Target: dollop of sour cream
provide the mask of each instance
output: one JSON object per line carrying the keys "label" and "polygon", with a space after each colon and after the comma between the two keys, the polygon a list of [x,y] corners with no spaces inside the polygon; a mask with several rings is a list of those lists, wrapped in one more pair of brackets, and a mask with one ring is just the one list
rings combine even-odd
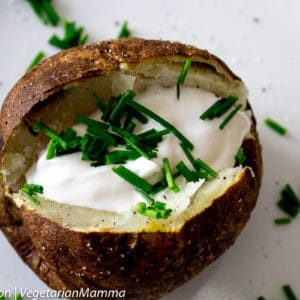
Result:
{"label": "dollop of sour cream", "polygon": [[[204,90],[190,87],[181,87],[180,99],[176,98],[176,89],[153,85],[137,95],[134,100],[150,109],[172,124],[194,144],[193,156],[202,160],[218,172],[233,166],[235,161],[234,157],[250,127],[250,120],[245,112],[239,111],[222,131],[219,127],[220,123],[224,120],[225,116],[211,120],[204,121],[199,118],[200,114],[213,104],[218,98],[213,94]],[[105,165],[97,167],[91,167],[89,162],[81,160],[81,153],[74,153],[47,160],[45,150],[26,174],[26,182],[43,185],[44,191],[44,197],[57,202],[72,205],[119,213],[129,212],[134,210],[137,203],[145,200],[130,184],[112,171],[113,165]],[[151,160],[141,157],[133,161],[128,161],[124,166],[153,184],[162,178],[163,174],[162,167],[162,159],[168,156],[172,171],[176,170],[176,164],[182,160],[190,167],[191,166],[180,146],[180,141],[172,134],[163,136],[163,140],[158,146],[157,158]],[[175,180],[180,188],[180,193],[175,193],[167,189],[157,194],[154,199],[167,203],[167,207],[172,209],[174,213],[180,213],[189,205],[192,195],[200,188],[204,181],[188,182],[181,176]],[[142,132],[152,128],[161,130],[163,126],[150,119],[147,124],[138,124],[133,133]],[[78,124],[73,127],[80,136],[86,132],[86,125]],[[92,119],[100,119],[101,112],[91,115]]]}

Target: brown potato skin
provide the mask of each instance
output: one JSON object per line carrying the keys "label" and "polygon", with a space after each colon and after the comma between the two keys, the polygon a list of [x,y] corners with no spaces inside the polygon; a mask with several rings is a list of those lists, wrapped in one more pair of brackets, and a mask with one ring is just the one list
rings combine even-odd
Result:
{"label": "brown potato skin", "polygon": [[[235,240],[247,222],[256,203],[262,176],[261,151],[253,117],[252,133],[255,138],[246,140],[243,145],[247,158],[245,165],[252,167],[255,177],[247,167],[238,182],[230,187],[224,195],[214,200],[213,204],[202,212],[186,222],[178,232],[141,232],[131,233],[97,232],[86,233],[73,231],[29,210],[24,207],[18,209],[8,197],[4,196],[2,183],[0,191],[0,224],[5,235],[21,257],[44,282],[54,289],[81,289],[79,288],[126,290],[126,299],[157,299],[185,282],[222,254]],[[145,59],[153,57],[178,55],[186,57],[199,56],[220,66],[231,80],[239,80],[222,61],[205,51],[181,44],[162,41],[148,41],[140,39],[130,38],[116,41],[107,41],[66,50],[44,61],[23,77],[7,96],[0,115],[0,136],[2,146],[27,113],[38,103],[44,101],[66,84],[72,82],[103,74],[111,70],[117,70],[121,62],[137,63]]]}

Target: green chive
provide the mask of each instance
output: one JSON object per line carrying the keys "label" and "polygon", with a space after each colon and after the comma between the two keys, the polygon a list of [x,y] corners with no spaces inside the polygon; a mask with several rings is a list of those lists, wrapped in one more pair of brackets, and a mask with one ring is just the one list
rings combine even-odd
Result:
{"label": "green chive", "polygon": [[60,18],[51,4],[51,0],[27,0],[31,6],[35,13],[40,19],[44,24],[47,24],[49,20],[51,24],[55,26],[59,21]]}
{"label": "green chive", "polygon": [[132,100],[135,96],[136,95],[133,91],[129,90],[127,90],[121,97],[113,109],[109,117],[109,121],[112,123],[114,123],[118,122],[122,115],[125,110],[126,106],[126,100]]}
{"label": "green chive", "polygon": [[146,205],[144,203],[140,202],[136,204],[136,212],[140,213],[142,215],[146,216],[150,218],[159,219],[164,218],[162,219],[166,219],[171,215],[172,211],[171,209],[160,209],[152,207],[146,207]]}
{"label": "green chive", "polygon": [[111,98],[106,106],[106,108],[103,112],[102,116],[101,117],[102,120],[106,122],[108,121],[111,113],[115,104],[120,98],[121,97],[111,97]]}
{"label": "green chive", "polygon": [[143,138],[145,139],[143,140],[147,141],[155,139],[161,137],[170,133],[170,130],[168,129],[164,129],[164,130],[154,132],[154,133],[149,134]]}
{"label": "green chive", "polygon": [[200,115],[200,119],[204,120],[208,119],[207,118],[211,120],[222,115],[227,112],[238,99],[239,98],[234,96],[230,96],[226,98],[222,98],[216,102]]}
{"label": "green chive", "polygon": [[266,300],[266,298],[262,296],[261,296],[256,299],[258,300]]}
{"label": "green chive", "polygon": [[245,153],[243,149],[243,148],[239,148],[235,156],[235,160],[237,165],[243,165],[244,161],[245,163],[246,157]]}
{"label": "green chive", "polygon": [[22,193],[31,201],[35,204],[38,205],[40,205],[40,198],[39,200],[36,196],[36,194],[40,193],[39,194],[43,193],[43,188],[41,185],[31,184],[24,184],[21,189]]}
{"label": "green chive", "polygon": [[184,153],[190,162],[193,166],[196,171],[199,171],[199,166],[196,160],[193,156],[189,150],[186,146],[185,144],[181,143],[180,145]]}
{"label": "green chive", "polygon": [[137,208],[136,206],[136,211],[141,214],[150,218],[158,219],[161,218],[161,215],[159,211],[155,209],[151,208],[148,208],[141,205],[141,203],[138,203]]}
{"label": "green chive", "polygon": [[166,157],[164,158],[163,159],[163,167],[164,169],[165,177],[167,181],[169,189],[176,193],[178,193],[180,190],[176,183],[172,174],[168,158]]}
{"label": "green chive", "polygon": [[33,0],[27,0],[27,1],[31,6],[33,10],[37,17],[39,17],[41,21],[45,24],[47,24],[47,19],[45,15],[43,14],[41,5],[41,1],[37,2],[39,1]]}
{"label": "green chive", "polygon": [[35,184],[24,184],[22,188],[22,190],[26,191],[30,193],[43,193],[43,186]]}
{"label": "green chive", "polygon": [[94,91],[93,91],[92,95],[93,93],[93,95],[96,99],[97,100],[97,104],[100,110],[103,112],[106,110],[107,106],[100,96]]}
{"label": "green chive", "polygon": [[290,217],[294,217],[299,213],[300,207],[300,201],[298,197],[292,188],[289,184],[286,184],[282,190],[280,199],[277,204],[279,208],[289,215]]}
{"label": "green chive", "polygon": [[48,145],[47,153],[46,156],[46,160],[49,160],[55,157],[57,145],[58,145],[57,140],[53,139],[51,139]]}
{"label": "green chive", "polygon": [[153,158],[154,153],[145,152],[136,142],[136,139],[134,139],[134,136],[130,136],[126,137],[125,135],[124,139],[127,143],[128,144],[138,153],[142,156],[148,159]]}
{"label": "green chive", "polygon": [[99,129],[103,130],[107,130],[109,127],[109,125],[105,123],[89,118],[84,116],[78,115],[75,119],[77,122],[82,123],[89,126],[101,128]]}
{"label": "green chive", "polygon": [[83,33],[85,28],[81,27],[80,26],[77,30],[75,22],[65,22],[64,27],[64,37],[60,38],[56,35],[55,34],[51,36],[48,42],[52,45],[62,49],[67,49],[75,46],[82,45],[87,41],[88,35],[84,35]]}
{"label": "green chive", "polygon": [[185,137],[171,124],[152,111],[138,103],[132,100],[126,100],[127,104],[134,109],[146,115],[162,125],[163,126],[168,129],[184,144],[191,150],[194,148],[193,144]]}
{"label": "green chive", "polygon": [[166,209],[166,203],[161,202],[159,201],[155,201],[155,203],[153,205],[154,208],[157,209]]}
{"label": "green chive", "polygon": [[242,107],[242,104],[238,104],[240,105],[237,105],[233,111],[226,117],[219,127],[222,131],[225,127],[235,115]]}
{"label": "green chive", "polygon": [[72,128],[68,128],[66,132],[61,135],[63,139],[67,142],[69,142],[73,140],[76,136],[76,131]]}
{"label": "green chive", "polygon": [[33,126],[33,131],[37,132],[41,131],[47,135],[52,139],[56,140],[59,145],[65,150],[67,149],[67,142],[51,129],[47,126],[44,124],[40,122]]}
{"label": "green chive", "polygon": [[154,206],[156,202],[149,194],[144,192],[145,191],[139,190],[137,188],[137,190],[143,197],[148,203],[150,206]]}
{"label": "green chive", "polygon": [[216,178],[218,175],[218,173],[209,166],[203,161],[201,159],[197,159],[197,163],[201,169],[203,169],[205,171],[214,178]]}
{"label": "green chive", "polygon": [[214,112],[215,116],[215,117],[219,117],[226,113],[232,106],[237,100],[238,102],[238,97],[232,96],[230,96],[224,99],[227,100],[222,104],[217,107]]}
{"label": "green chive", "polygon": [[180,161],[176,166],[176,167],[179,171],[186,179],[189,182],[195,182],[197,181],[197,177],[195,176],[194,175],[185,164],[183,161]]}
{"label": "green chive", "polygon": [[111,134],[103,130],[102,128],[98,127],[88,127],[87,130],[87,132],[100,138],[107,144],[112,146],[116,146],[117,145],[117,141],[115,137]]}
{"label": "green chive", "polygon": [[[165,177],[163,178],[152,186],[152,189],[150,193],[153,195],[154,195],[167,188],[168,186],[168,184],[166,179]],[[173,178],[175,179],[181,175],[181,173],[180,172],[176,172],[172,174]]]}
{"label": "green chive", "polygon": [[143,191],[147,193],[152,189],[152,185],[147,181],[131,171],[125,167],[121,165],[113,169],[113,171],[118,175],[134,186],[138,189]]}
{"label": "green chive", "polygon": [[264,121],[265,124],[276,132],[281,135],[286,135],[287,131],[288,130],[277,122],[269,118],[266,118]]}
{"label": "green chive", "polygon": [[177,99],[179,99],[180,95],[180,84],[181,86],[184,82],[187,75],[189,69],[192,62],[192,60],[191,59],[187,59],[185,62],[185,63],[181,71],[181,73],[178,79],[176,89],[177,87]]}
{"label": "green chive", "polygon": [[132,121],[130,121],[127,125],[125,129],[127,131],[132,133],[134,130],[136,126],[136,124]]}
{"label": "green chive", "polygon": [[116,164],[125,162],[128,160],[132,160],[136,159],[141,156],[136,152],[134,151],[120,150],[116,150],[106,154],[104,160],[106,164]]}
{"label": "green chive", "polygon": [[291,218],[276,218],[278,219],[274,219],[274,224],[279,225],[283,225],[292,223],[291,222]]}
{"label": "green chive", "polygon": [[298,299],[291,287],[291,286],[287,284],[282,287],[283,291],[285,294],[288,300],[296,300]]}
{"label": "green chive", "polygon": [[119,31],[118,37],[119,39],[123,38],[128,37],[132,34],[131,33],[128,28],[128,21],[125,21],[122,26],[120,33]]}
{"label": "green chive", "polygon": [[300,201],[299,197],[298,197],[293,189],[290,184],[286,184],[283,189],[281,193],[283,197],[291,199],[296,205],[300,206]]}
{"label": "green chive", "polygon": [[42,51],[40,51],[40,53],[39,51],[33,59],[29,66],[27,67],[26,72],[30,71],[33,67],[43,60],[45,56],[45,53]]}
{"label": "green chive", "polygon": [[41,1],[42,3],[43,9],[49,20],[52,25],[56,26],[58,23],[60,19],[60,18],[51,4],[51,0],[43,0]]}

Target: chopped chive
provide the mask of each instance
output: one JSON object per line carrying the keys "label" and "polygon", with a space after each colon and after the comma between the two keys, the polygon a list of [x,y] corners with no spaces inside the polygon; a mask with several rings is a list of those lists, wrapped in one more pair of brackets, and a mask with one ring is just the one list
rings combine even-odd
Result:
{"label": "chopped chive", "polygon": [[[150,218],[159,219],[161,216],[160,212],[158,210],[151,208],[147,208],[145,204],[140,202],[141,203],[138,203],[136,207],[136,211],[142,215],[146,216]],[[142,205],[143,204],[145,205]]]}
{"label": "chopped chive", "polygon": [[157,219],[166,219],[171,215],[172,211],[171,209],[160,209],[153,207],[147,207],[145,203],[141,202],[138,202],[136,206],[136,212],[137,212],[142,215],[146,216],[150,218]]}
{"label": "chopped chive", "polygon": [[127,125],[125,129],[127,131],[131,133],[133,132],[136,126],[136,124],[132,121],[130,121]]}
{"label": "chopped chive", "polygon": [[193,166],[196,171],[199,171],[199,166],[196,160],[191,153],[187,147],[182,142],[180,145],[184,153],[190,162]]}
{"label": "chopped chive", "polygon": [[32,192],[33,193],[43,193],[43,186],[35,184],[24,184],[22,188],[22,190],[26,191],[30,193]]}
{"label": "chopped chive", "polygon": [[188,182],[196,182],[198,180],[197,176],[194,175],[185,164],[183,161],[180,161],[176,166],[176,167],[179,171],[185,178]]}
{"label": "chopped chive", "polygon": [[296,205],[300,206],[300,201],[299,197],[298,197],[293,189],[290,184],[286,184],[283,189],[281,193],[283,197],[291,199]]}
{"label": "chopped chive", "polygon": [[266,298],[262,296],[260,296],[256,299],[259,300],[266,300]]}
{"label": "chopped chive", "polygon": [[197,163],[201,169],[203,169],[205,171],[214,178],[216,178],[218,175],[218,173],[209,166],[203,161],[201,159],[197,159]]}
{"label": "chopped chive", "polygon": [[138,103],[130,99],[131,100],[126,100],[127,104],[134,109],[146,115],[162,125],[163,126],[168,129],[184,144],[191,150],[194,148],[193,144],[171,124],[152,111]]}
{"label": "chopped chive", "polygon": [[286,184],[282,190],[280,199],[277,204],[279,208],[289,215],[289,216],[293,218],[294,217],[299,213],[300,207],[300,201],[298,197],[292,188],[289,184]]}
{"label": "chopped chive", "polygon": [[238,99],[239,98],[234,96],[230,96],[226,98],[222,98],[217,101],[205,111],[200,115],[200,119],[204,120],[209,119],[211,120],[217,117],[219,117],[226,113]]}
{"label": "chopped chive", "polygon": [[80,148],[81,137],[76,137],[68,143],[68,147],[72,149],[77,148],[81,149]]}
{"label": "chopped chive", "polygon": [[60,18],[51,4],[51,0],[27,0],[27,1],[31,6],[33,10],[35,13],[44,24],[47,24],[49,20],[50,22],[54,26],[58,24]]}
{"label": "chopped chive", "polygon": [[192,60],[191,59],[187,59],[185,62],[185,63],[181,71],[181,73],[178,79],[176,89],[177,87],[177,99],[179,99],[180,95],[180,84],[181,86],[184,82],[187,75],[189,69],[192,62]]}
{"label": "chopped chive", "polygon": [[97,101],[97,105],[102,112],[104,112],[106,110],[107,106],[100,96],[94,91],[92,92],[94,93],[92,93],[94,97],[95,97]]}
{"label": "chopped chive", "polygon": [[40,20],[45,24],[47,24],[47,20],[48,21],[42,10],[41,3],[41,1],[31,0],[27,0],[27,1],[31,6],[33,10],[37,17],[39,17]]}
{"label": "chopped chive", "polygon": [[126,106],[126,100],[130,100],[134,98],[136,94],[132,91],[131,90],[127,90],[120,98],[115,106],[111,112],[110,117],[109,115],[109,120],[111,123],[115,123],[119,121],[120,118],[125,110]]}
{"label": "chopped chive", "polygon": [[44,0],[40,1],[42,2],[43,9],[49,20],[52,25],[56,26],[58,23],[60,19],[60,18],[55,10],[51,4],[51,0]]}
{"label": "chopped chive", "polygon": [[243,149],[243,148],[239,148],[235,156],[235,160],[237,165],[243,165],[244,161],[245,163],[246,157],[245,153]]}
{"label": "chopped chive", "polygon": [[238,104],[240,105],[237,105],[233,111],[226,117],[220,125],[219,127],[222,131],[225,127],[235,115],[242,107],[242,104]]}
{"label": "chopped chive", "polygon": [[292,223],[291,222],[291,218],[276,218],[278,219],[274,219],[274,224],[279,225],[283,225]]}
{"label": "chopped chive", "polygon": [[155,201],[155,203],[153,205],[154,208],[159,209],[166,209],[166,203],[158,201]]}
{"label": "chopped chive", "polygon": [[58,145],[57,140],[51,139],[48,145],[47,153],[46,156],[46,160],[49,160],[55,157],[56,150],[57,146]]}
{"label": "chopped chive", "polygon": [[37,132],[41,131],[47,135],[52,139],[56,140],[59,145],[65,150],[67,149],[67,142],[51,129],[43,123],[40,122],[33,126],[33,131]]}
{"label": "chopped chive", "polygon": [[107,144],[112,146],[116,146],[117,145],[117,141],[115,137],[111,134],[99,127],[90,127],[90,125],[87,129],[87,132],[100,138]]}
{"label": "chopped chive", "polygon": [[237,100],[238,102],[238,97],[232,96],[230,96],[224,99],[227,100],[222,104],[217,107],[214,112],[215,116],[215,117],[219,117],[226,113],[232,106]]}
{"label": "chopped chive", "polygon": [[287,131],[288,130],[277,122],[269,118],[266,118],[264,121],[265,124],[276,132],[281,135],[286,135]]}
{"label": "chopped chive", "polygon": [[143,197],[148,203],[150,206],[154,206],[156,202],[149,194],[144,192],[145,191],[139,190],[137,188],[137,190]]}
{"label": "chopped chive", "polygon": [[285,294],[288,300],[296,300],[298,299],[291,287],[291,286],[287,284],[282,287],[283,291]]}
{"label": "chopped chive", "polygon": [[176,183],[172,174],[168,158],[166,157],[164,158],[163,159],[163,165],[165,177],[166,178],[169,189],[176,193],[178,193],[180,190]]}
{"label": "chopped chive", "polygon": [[128,28],[128,21],[125,21],[122,25],[121,30],[118,35],[118,39],[125,38],[125,37],[129,37],[131,34],[131,33]]}
{"label": "chopped chive", "polygon": [[152,129],[150,129],[139,134],[137,136],[143,139],[144,138],[145,138],[150,135],[157,132],[153,127]]}
{"label": "chopped chive", "polygon": [[155,139],[163,136],[170,133],[170,130],[169,129],[165,129],[163,130],[154,132],[154,133],[149,134],[143,138],[145,139],[143,140],[147,141]]}
{"label": "chopped chive", "polygon": [[121,165],[113,169],[113,171],[118,175],[124,179],[132,185],[141,190],[147,193],[152,189],[152,185],[147,181],[131,171],[125,167]]}
{"label": "chopped chive", "polygon": [[193,172],[194,176],[198,179],[204,179],[206,182],[208,179],[208,175],[210,175],[206,172]]}
{"label": "chopped chive", "polygon": [[209,119],[213,119],[215,116],[215,110],[221,105],[227,101],[226,98],[222,98],[217,101],[211,106],[200,115],[200,119],[205,120],[208,118]]}
{"label": "chopped chive", "polygon": [[80,148],[83,152],[86,149],[92,138],[92,136],[91,135],[87,133],[88,134],[86,134],[81,138],[80,143]]}
{"label": "chopped chive", "polygon": [[51,36],[48,42],[52,45],[62,49],[67,49],[75,46],[82,45],[86,42],[88,36],[83,34],[85,28],[81,27],[80,27],[76,29],[76,25],[75,22],[65,22],[64,27],[64,37],[60,38],[56,35],[55,34]]}
{"label": "chopped chive", "polygon": [[43,188],[41,185],[31,184],[24,184],[21,189],[22,193],[31,201],[35,204],[38,205],[40,205],[40,200],[37,196],[36,198],[36,194],[40,194],[43,193]]}
{"label": "chopped chive", "polygon": [[121,97],[111,97],[107,105],[106,104],[106,109],[104,110],[102,115],[101,118],[103,121],[107,122],[109,119],[111,113],[115,104],[119,99]]}
{"label": "chopped chive", "polygon": [[45,56],[45,52],[41,51],[39,51],[33,59],[29,66],[27,67],[26,72],[30,71],[33,67],[43,60]]}
{"label": "chopped chive", "polygon": [[72,128],[68,128],[66,132],[62,135],[62,138],[67,142],[69,142],[73,140],[76,136],[76,131]]}
{"label": "chopped chive", "polygon": [[106,164],[114,164],[126,162],[128,160],[133,160],[141,156],[137,152],[128,150],[116,150],[106,154],[104,159]]}
{"label": "chopped chive", "polygon": [[146,124],[148,122],[148,118],[144,115],[138,111],[134,110],[132,112],[132,116],[136,119],[143,124]]}
{"label": "chopped chive", "polygon": [[84,116],[78,115],[75,119],[77,122],[82,123],[89,126],[101,128],[101,129],[106,130],[109,128],[109,125],[105,123],[89,118]]}
{"label": "chopped chive", "polygon": [[136,139],[134,139],[134,136],[130,136],[126,137],[125,135],[124,139],[127,143],[128,144],[137,152],[142,156],[148,159],[149,159],[154,156],[150,155],[152,154],[146,152],[140,147],[139,146],[136,142]]}

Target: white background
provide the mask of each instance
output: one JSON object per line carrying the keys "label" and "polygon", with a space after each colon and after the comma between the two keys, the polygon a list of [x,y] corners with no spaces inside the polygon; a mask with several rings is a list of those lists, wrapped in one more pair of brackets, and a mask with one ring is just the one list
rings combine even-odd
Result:
{"label": "white background", "polygon": [[[268,299],[285,299],[280,286],[288,282],[300,298],[300,215],[290,225],[278,226],[273,225],[273,219],[284,215],[276,206],[280,190],[286,182],[291,183],[297,193],[300,194],[300,32],[300,2],[296,0],[256,0],[246,1],[238,0],[150,1],[112,0],[108,1],[92,0],[54,0],[53,3],[62,17],[84,26],[92,41],[115,38],[123,21],[127,19],[133,35],[146,38],[177,40],[205,48],[224,59],[228,64],[247,84],[250,94],[250,100],[256,114],[263,151],[264,161],[264,179],[258,203],[249,222],[235,244],[225,254],[192,280],[164,298],[164,300],[187,299],[219,300],[223,299],[244,300],[256,299],[261,294]],[[59,50],[46,44],[52,33],[62,34],[62,27],[44,26],[35,16],[24,0],[0,0],[0,100],[3,101],[8,91],[23,73],[29,63],[39,50],[44,50],[49,56]],[[41,289],[46,287],[21,261],[0,234],[0,289],[26,288]],[[271,117],[288,127],[289,133],[286,137],[279,136],[264,125],[263,120],[267,117]]]}

